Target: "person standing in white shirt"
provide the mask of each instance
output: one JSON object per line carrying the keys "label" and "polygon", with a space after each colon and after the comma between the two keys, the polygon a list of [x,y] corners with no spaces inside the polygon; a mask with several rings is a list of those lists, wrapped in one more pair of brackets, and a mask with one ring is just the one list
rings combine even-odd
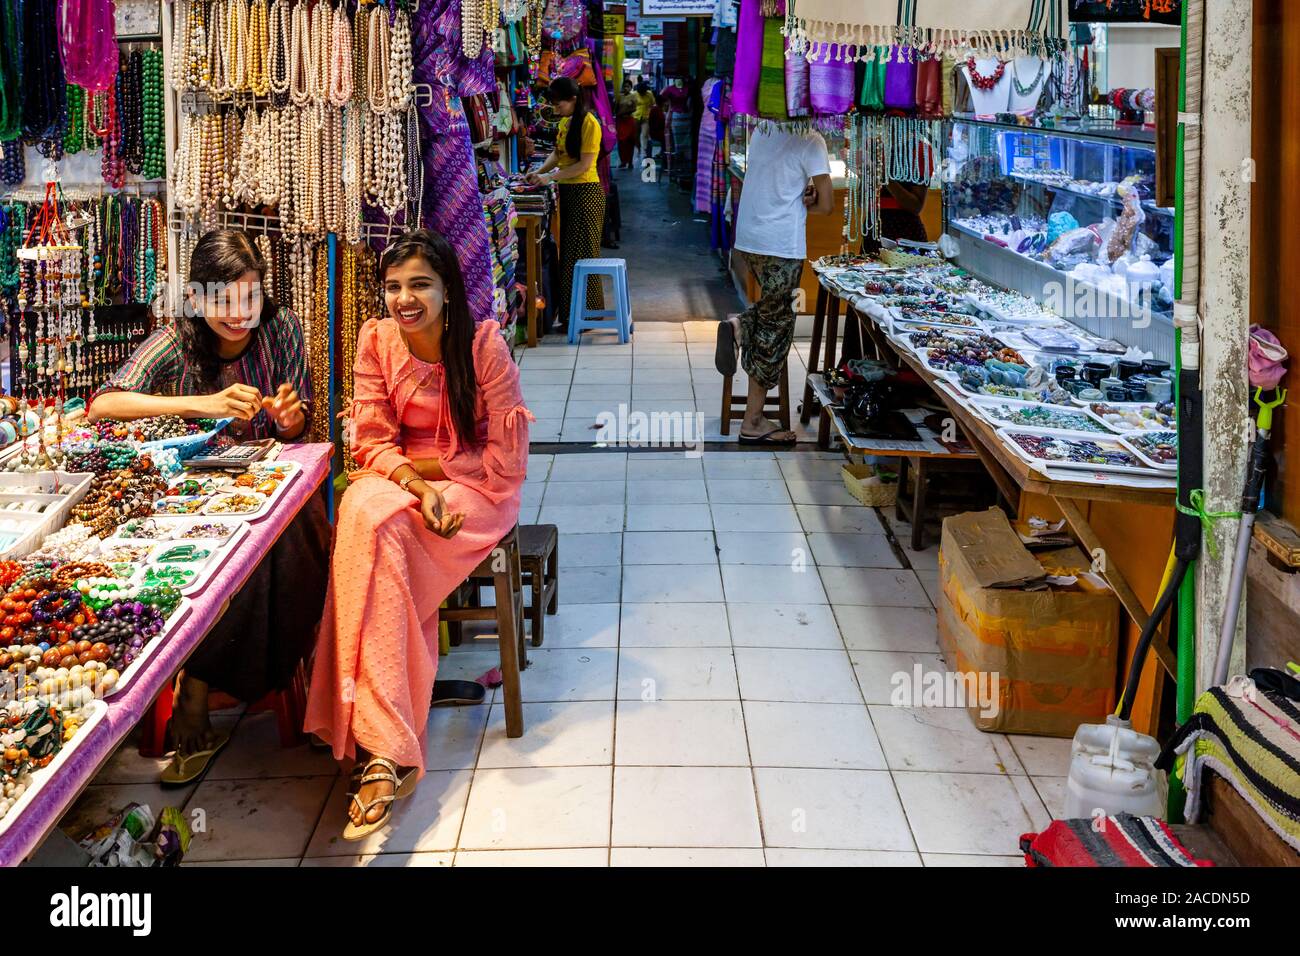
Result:
{"label": "person standing in white shirt", "polygon": [[738,355],[749,380],[745,415],[740,428],[739,443],[749,445],[791,445],[797,436],[765,418],[763,411],[767,393],[778,385],[793,341],[795,318],[792,299],[799,284],[806,253],[806,213],[830,214],[834,203],[827,146],[821,134],[811,131],[802,134],[761,127],[750,136],[733,249],[743,254],[760,287],[759,299],[737,317],[720,321],[715,363],[723,375],[735,375]]}

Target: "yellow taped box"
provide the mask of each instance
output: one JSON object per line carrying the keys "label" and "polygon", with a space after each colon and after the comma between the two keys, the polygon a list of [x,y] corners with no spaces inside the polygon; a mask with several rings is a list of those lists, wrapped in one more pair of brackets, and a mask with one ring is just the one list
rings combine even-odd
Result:
{"label": "yellow taped box", "polygon": [[[1114,709],[1118,649],[1119,603],[1113,591],[1085,576],[1089,565],[1079,548],[1058,549],[1035,556],[1026,551],[1000,510],[952,516],[944,520],[939,563],[942,592],[938,610],[938,631],[947,664],[956,673],[989,673],[997,702],[992,715],[977,705],[968,708],[975,725],[984,731],[1072,737],[1079,723],[1101,722]],[[1080,574],[1076,583],[1065,587],[1044,584],[1046,574]],[[1022,557],[1010,551],[1018,548],[1044,571],[1036,580],[1029,580]],[[988,569],[1000,565],[1008,572],[1006,581],[994,580]]]}

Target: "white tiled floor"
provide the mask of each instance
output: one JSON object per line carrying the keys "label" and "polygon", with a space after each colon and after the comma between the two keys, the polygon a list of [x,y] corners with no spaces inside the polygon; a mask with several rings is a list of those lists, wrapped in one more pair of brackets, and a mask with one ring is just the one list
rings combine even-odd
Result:
{"label": "white tiled floor", "polygon": [[[125,747],[85,795],[70,821],[85,822],[131,799],[178,803],[205,821],[189,857],[194,863],[242,860],[311,865],[1015,865],[1019,834],[1043,827],[1062,803],[1069,741],[982,734],[963,710],[892,706],[893,676],[942,667],[935,622],[935,546],[917,555],[899,547],[911,529],[890,535],[892,515],[861,507],[843,490],[837,454],[812,452],[627,452],[608,450],[531,456],[522,522],[547,521],[560,527],[560,608],[523,676],[526,734],[507,739],[499,689],[480,707],[433,710],[426,731],[430,773],[398,808],[391,829],[360,844],[342,842],[343,781],[330,760],[305,747],[281,751],[269,713],[239,718],[233,743],[201,784],[172,797],[153,785],[159,762],[139,760]],[[689,400],[714,417],[718,391],[711,344],[696,328],[642,325],[634,347],[588,343],[577,349],[547,345],[524,354],[525,394],[558,432],[602,409],[612,393],[650,403]],[[456,647],[440,666],[440,676],[473,678],[497,663],[494,639]],[[714,377],[708,387],[669,373],[704,369]]]}

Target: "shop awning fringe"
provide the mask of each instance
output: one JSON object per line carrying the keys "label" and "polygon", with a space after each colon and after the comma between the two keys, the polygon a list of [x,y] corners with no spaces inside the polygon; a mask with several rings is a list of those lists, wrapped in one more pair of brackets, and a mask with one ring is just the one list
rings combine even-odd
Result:
{"label": "shop awning fringe", "polygon": [[1049,56],[1065,44],[1067,31],[1066,0],[864,0],[787,0],[784,32],[789,42],[789,53],[835,60],[866,61],[876,59],[882,47],[902,46],[922,55],[989,56]]}

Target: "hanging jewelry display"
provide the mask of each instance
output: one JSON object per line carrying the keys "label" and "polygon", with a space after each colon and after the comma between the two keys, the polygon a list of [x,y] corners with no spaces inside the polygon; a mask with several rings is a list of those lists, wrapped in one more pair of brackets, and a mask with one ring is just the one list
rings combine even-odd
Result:
{"label": "hanging jewelry display", "polygon": [[[329,306],[328,251],[323,244],[316,247],[314,274],[311,292],[314,298],[312,314],[312,330],[308,343],[308,368],[313,382],[330,382],[328,313]],[[309,432],[312,441],[328,441],[330,433],[329,402],[324,400],[312,402],[309,407]]]}
{"label": "hanging jewelry display", "polygon": [[1031,82],[1026,85],[1021,81],[1018,70],[1018,58],[1012,60],[1013,87],[1016,93],[1021,96],[1029,96],[1037,89],[1044,75],[1045,65],[1044,60],[1037,59],[1037,70]]}

